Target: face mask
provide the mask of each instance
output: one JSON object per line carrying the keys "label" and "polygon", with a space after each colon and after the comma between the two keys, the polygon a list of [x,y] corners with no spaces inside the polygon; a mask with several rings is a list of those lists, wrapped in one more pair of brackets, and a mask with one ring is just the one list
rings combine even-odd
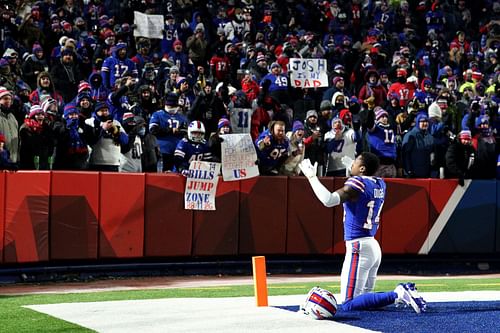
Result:
{"label": "face mask", "polygon": [[400,83],[405,83],[406,82],[406,78],[404,77],[398,77],[397,81]]}
{"label": "face mask", "polygon": [[337,103],[335,103],[335,108],[338,109],[343,109],[345,107],[344,104],[345,103],[339,102]]}
{"label": "face mask", "polygon": [[146,129],[145,127],[141,127],[138,131],[137,134],[142,137],[144,137],[146,133]]}

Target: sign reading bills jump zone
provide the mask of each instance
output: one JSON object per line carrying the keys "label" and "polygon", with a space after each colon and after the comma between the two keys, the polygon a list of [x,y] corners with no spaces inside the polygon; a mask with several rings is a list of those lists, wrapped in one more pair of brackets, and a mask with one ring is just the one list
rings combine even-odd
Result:
{"label": "sign reading bills jump zone", "polygon": [[320,58],[313,59],[291,58],[288,65],[292,86],[302,88],[307,88],[328,87],[327,63],[326,59],[318,59]]}
{"label": "sign reading bills jump zone", "polygon": [[215,210],[215,199],[217,186],[220,170],[220,163],[197,161],[191,161],[184,194],[185,209],[192,210]]}

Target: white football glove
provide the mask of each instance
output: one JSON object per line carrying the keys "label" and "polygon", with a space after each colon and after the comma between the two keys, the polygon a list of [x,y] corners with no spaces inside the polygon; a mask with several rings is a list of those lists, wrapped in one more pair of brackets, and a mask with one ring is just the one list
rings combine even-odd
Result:
{"label": "white football glove", "polygon": [[317,176],[317,163],[316,161],[314,165],[312,165],[309,159],[305,159],[299,163],[299,166],[303,174],[309,179],[313,178]]}
{"label": "white football glove", "polygon": [[350,177],[351,175],[351,171],[352,165],[354,162],[354,160],[347,156],[343,156],[341,159],[342,164],[346,167],[346,177]]}

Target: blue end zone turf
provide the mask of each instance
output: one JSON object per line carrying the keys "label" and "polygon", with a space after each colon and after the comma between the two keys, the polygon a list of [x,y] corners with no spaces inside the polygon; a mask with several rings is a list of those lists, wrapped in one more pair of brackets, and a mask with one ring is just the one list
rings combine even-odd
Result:
{"label": "blue end zone turf", "polygon": [[[442,302],[428,303],[428,309],[426,313],[421,314],[417,314],[410,308],[397,308],[394,306],[390,306],[380,309],[368,311],[361,311],[343,312],[340,308],[334,318],[336,322],[372,330],[386,332],[410,332],[414,333],[443,332],[447,333],[464,332],[499,333],[500,320],[500,301],[482,301],[478,302]],[[299,310],[298,304],[293,306],[275,306],[278,308],[295,312]]]}

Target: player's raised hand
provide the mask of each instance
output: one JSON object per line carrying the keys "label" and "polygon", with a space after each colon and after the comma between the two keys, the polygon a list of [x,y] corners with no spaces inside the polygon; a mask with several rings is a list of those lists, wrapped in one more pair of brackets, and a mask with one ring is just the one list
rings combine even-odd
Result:
{"label": "player's raised hand", "polygon": [[312,165],[309,159],[304,159],[303,161],[299,163],[299,166],[302,172],[308,179],[316,177],[317,173],[317,163],[316,161],[314,165]]}

